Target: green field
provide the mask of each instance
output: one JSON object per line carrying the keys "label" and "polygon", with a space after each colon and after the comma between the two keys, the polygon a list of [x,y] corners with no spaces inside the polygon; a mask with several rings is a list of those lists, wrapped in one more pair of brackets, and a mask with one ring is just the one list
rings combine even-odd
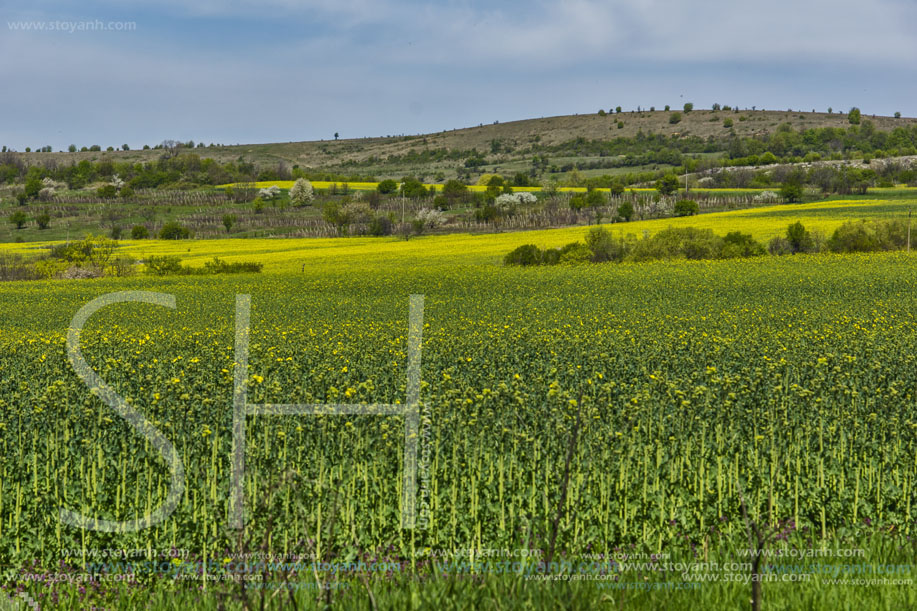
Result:
{"label": "green field", "polygon": [[[581,228],[478,236],[460,234],[412,239],[125,241],[122,248],[133,255],[177,254],[193,265],[214,256],[265,262],[263,275],[13,282],[0,286],[0,448],[0,566],[6,586],[19,584],[64,608],[218,607],[220,597],[238,586],[172,577],[203,562],[209,575],[226,576],[239,553],[310,554],[325,562],[397,561],[399,571],[296,570],[288,578],[269,570],[265,582],[304,584],[290,596],[305,608],[473,608],[686,608],[735,609],[747,605],[752,587],[734,576],[748,575],[748,527],[777,528],[767,548],[796,554],[765,562],[777,580],[763,584],[765,609],[901,609],[917,607],[913,586],[834,584],[834,577],[884,578],[867,567],[902,565],[908,569],[893,578],[913,579],[917,458],[917,316],[915,254],[804,255],[725,261],[503,268],[501,256],[522,243],[556,246],[584,237]],[[404,419],[384,416],[250,416],[247,421],[244,490],[249,519],[242,537],[228,524],[233,428],[235,295],[252,295],[248,396],[252,403],[402,403],[407,399],[408,296],[424,294],[417,497],[430,505],[413,529],[403,528]],[[78,309],[101,295],[126,289],[174,294],[176,309],[140,304],[114,304],[93,315],[82,334],[82,352],[92,368],[174,444],[185,472],[185,487],[174,513],[148,530],[107,533],[67,526],[57,516],[61,507],[111,521],[152,515],[174,482],[162,454],[90,391],[67,361],[66,334]],[[906,217],[912,199],[885,197],[784,206],[611,226],[611,230],[639,233],[678,224],[750,232],[762,240],[780,234],[795,219],[828,233],[847,218]],[[138,575],[141,586],[38,584],[25,575],[50,571],[95,572],[109,549],[141,550],[134,563],[157,558],[179,568]],[[608,565],[608,554],[665,554],[669,562],[718,562],[689,569]],[[538,550],[537,556],[479,555],[473,568],[467,550]],[[565,579],[540,579],[536,560],[552,554],[557,571]],[[806,565],[809,581],[787,582],[790,566]],[[862,547],[856,559],[812,553]],[[834,567],[837,574],[813,574],[812,563]],[[282,589],[272,608],[292,603]],[[466,550],[457,558],[443,557],[444,550]],[[33,253],[20,243],[3,249]]]}

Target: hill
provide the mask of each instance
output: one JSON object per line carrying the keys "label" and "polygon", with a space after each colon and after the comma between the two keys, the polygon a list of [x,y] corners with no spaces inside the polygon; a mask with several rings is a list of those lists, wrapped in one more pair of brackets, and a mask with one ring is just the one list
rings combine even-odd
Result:
{"label": "hill", "polygon": [[[588,155],[571,150],[569,155],[557,148],[577,140],[609,142],[619,138],[634,138],[641,134],[658,134],[679,139],[695,136],[703,139],[761,137],[776,133],[782,124],[797,131],[827,127],[845,129],[850,127],[846,113],[831,113],[731,109],[680,112],[681,118],[677,123],[670,122],[672,111],[627,111],[620,113],[557,116],[483,125],[428,134],[301,142],[198,146],[194,151],[201,156],[223,162],[243,159],[265,168],[282,164],[314,169],[339,170],[374,176],[399,176],[406,173],[453,176],[468,152],[475,151],[481,154],[484,165],[504,172],[528,168],[532,155],[554,148],[552,160],[564,161]],[[107,158],[117,162],[146,162],[162,157],[163,149],[92,151],[70,153],[19,153],[28,164],[48,162],[68,164],[84,160],[97,161]],[[878,132],[917,125],[917,119],[864,115]]]}

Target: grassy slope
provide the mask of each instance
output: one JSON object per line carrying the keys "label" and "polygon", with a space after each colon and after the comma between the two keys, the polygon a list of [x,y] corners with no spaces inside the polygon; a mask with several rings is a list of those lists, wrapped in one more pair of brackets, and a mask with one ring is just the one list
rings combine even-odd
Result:
{"label": "grassy slope", "polygon": [[[491,141],[497,140],[520,149],[526,147],[538,136],[542,145],[554,145],[580,137],[602,140],[635,136],[639,131],[669,135],[723,136],[729,131],[722,125],[725,118],[733,118],[733,130],[739,137],[773,133],[781,123],[789,123],[796,129],[820,127],[849,127],[845,114],[777,111],[724,111],[696,110],[690,113],[683,113],[682,122],[673,125],[668,122],[670,112],[627,112],[602,117],[597,114],[560,116],[516,121],[445,131],[424,135],[281,143],[246,144],[195,149],[202,157],[211,157],[221,161],[237,160],[241,156],[258,163],[271,164],[280,161],[316,168],[333,167],[350,160],[359,162],[373,156],[380,158],[426,148],[476,149],[489,154]],[[120,161],[149,161],[159,157],[161,150],[129,151],[68,153],[38,153],[24,154],[32,163],[52,159],[60,164],[84,159],[97,160],[107,157]],[[879,131],[917,123],[915,118],[869,117]],[[505,155],[504,163],[509,163],[520,155]],[[619,120],[625,125],[621,130],[616,127]],[[405,165],[401,170],[410,171],[412,167]],[[427,172],[437,168],[424,167]],[[445,165],[455,166],[454,160]]]}

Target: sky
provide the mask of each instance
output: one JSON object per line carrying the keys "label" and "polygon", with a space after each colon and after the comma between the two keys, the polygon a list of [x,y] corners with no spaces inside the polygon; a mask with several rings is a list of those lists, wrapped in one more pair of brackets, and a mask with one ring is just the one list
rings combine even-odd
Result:
{"label": "sky", "polygon": [[917,4],[911,0],[877,0],[867,3],[844,0],[545,0],[412,2],[405,0],[111,0],[0,2],[0,144],[19,150],[39,147],[153,145],[167,139],[226,144],[312,140],[426,133],[489,123],[623,108],[726,104],[742,108],[846,111],[856,105],[866,113],[917,116]]}

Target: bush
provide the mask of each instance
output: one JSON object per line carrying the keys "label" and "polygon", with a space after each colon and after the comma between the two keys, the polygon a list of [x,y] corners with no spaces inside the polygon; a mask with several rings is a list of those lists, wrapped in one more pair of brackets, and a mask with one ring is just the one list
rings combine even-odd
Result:
{"label": "bush", "polygon": [[634,209],[632,203],[627,201],[621,203],[618,207],[617,212],[618,218],[625,222],[629,222],[633,217],[634,213]]}
{"label": "bush", "polygon": [[843,253],[860,252],[887,251],[901,249],[907,245],[907,225],[901,221],[885,221],[869,222],[862,220],[860,221],[849,221],[838,227],[827,242],[827,247],[833,252]]}
{"label": "bush", "polygon": [[732,258],[756,256],[765,254],[765,248],[759,243],[749,234],[745,234],[738,231],[733,231],[724,236],[723,243],[722,258]]}
{"label": "bush", "polygon": [[725,118],[723,122],[723,127],[726,128],[731,128],[734,126],[734,122],[732,118]]}
{"label": "bush", "polygon": [[538,265],[542,264],[543,258],[543,254],[537,245],[528,244],[519,247],[507,254],[504,258],[504,265],[516,265],[525,266]]}
{"label": "bush", "polygon": [[104,199],[109,199],[117,197],[118,193],[118,189],[115,185],[111,184],[100,186],[96,191],[97,196]]}
{"label": "bush", "polygon": [[768,244],[768,252],[772,255],[780,256],[783,255],[792,254],[793,250],[791,245],[787,239],[783,237],[777,236],[772,239]]}
{"label": "bush", "polygon": [[802,253],[813,252],[815,244],[811,234],[804,227],[801,222],[797,222],[787,227],[786,238],[790,245],[793,253]]}
{"label": "bush", "polygon": [[576,265],[590,262],[592,258],[593,254],[589,247],[580,242],[573,242],[562,247],[559,252],[559,257],[558,264]]}
{"label": "bush", "polygon": [[159,238],[165,240],[174,240],[190,238],[191,234],[190,230],[176,222],[169,222],[164,224],[159,233]]}
{"label": "bush", "polygon": [[387,236],[393,234],[393,223],[390,217],[386,215],[377,215],[370,221],[368,229],[369,234],[375,236]]}
{"label": "bush", "polygon": [[398,189],[398,183],[391,179],[387,179],[380,182],[377,186],[377,191],[382,194],[390,194],[395,193]]}
{"label": "bush", "polygon": [[625,255],[625,246],[622,240],[616,239],[606,229],[597,227],[590,230],[586,238],[586,244],[592,254],[591,261],[596,263],[614,261],[622,261]]}
{"label": "bush", "polygon": [[860,124],[861,120],[861,111],[857,107],[853,107],[848,113],[848,122],[852,125],[856,125]]}
{"label": "bush", "polygon": [[686,227],[680,228],[670,227],[635,243],[630,258],[636,261],[644,261],[658,259],[675,259],[679,258],[694,259],[711,259],[720,258],[723,246],[723,239],[716,235],[709,229],[700,229],[692,227]]}
{"label": "bush", "polygon": [[50,223],[51,218],[49,214],[45,213],[41,213],[35,219],[39,229],[43,230],[48,228]]}
{"label": "bush", "polygon": [[175,274],[180,273],[182,268],[181,263],[181,259],[177,256],[154,256],[149,257],[146,263],[148,273],[159,275]]}
{"label": "bush", "polygon": [[110,235],[111,239],[116,240],[120,240],[123,232],[121,225],[113,225],[110,230]]}
{"label": "bush", "polygon": [[699,208],[697,202],[692,200],[683,199],[676,202],[674,206],[674,214],[679,217],[695,215],[699,213]]}
{"label": "bush", "polygon": [[149,237],[149,231],[145,226],[141,225],[135,225],[131,230],[131,238],[135,240],[145,239]]}
{"label": "bush", "polygon": [[674,112],[670,114],[669,119],[669,123],[674,125],[682,121],[682,114],[679,112]]}
{"label": "bush", "polygon": [[133,189],[128,185],[123,185],[118,192],[118,196],[123,199],[129,199],[133,197],[135,193]]}

